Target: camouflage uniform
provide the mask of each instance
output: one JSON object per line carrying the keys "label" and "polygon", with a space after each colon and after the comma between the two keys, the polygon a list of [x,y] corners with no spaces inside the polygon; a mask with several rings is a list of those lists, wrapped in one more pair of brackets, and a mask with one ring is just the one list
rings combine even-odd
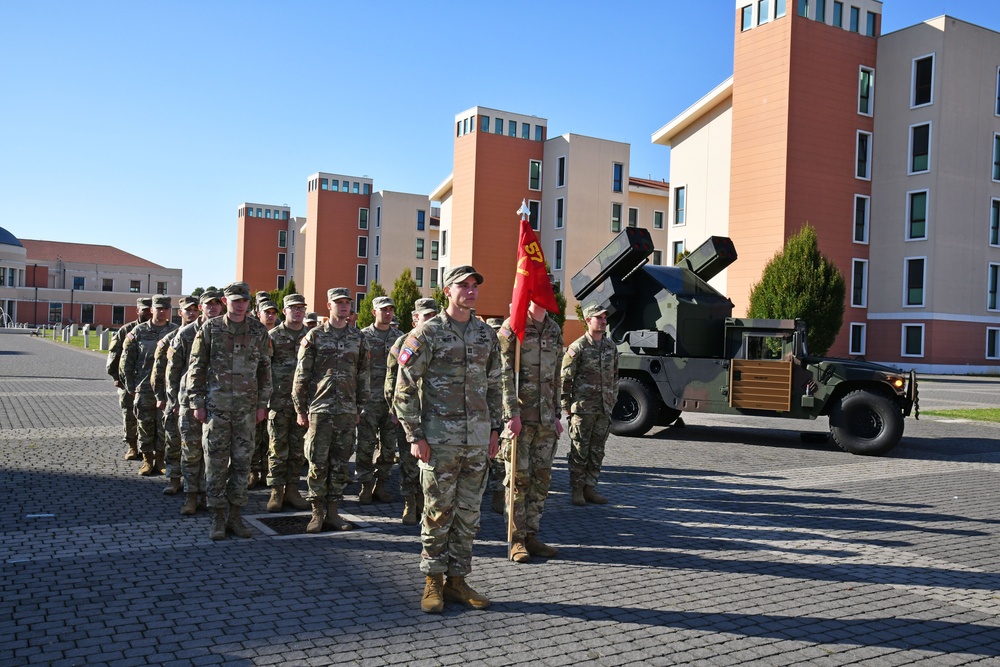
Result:
{"label": "camouflage uniform", "polygon": [[540,323],[528,316],[521,346],[519,381],[516,390],[514,378],[517,337],[511,330],[509,318],[501,327],[498,337],[503,365],[503,388],[504,422],[519,416],[522,427],[517,442],[517,462],[511,460],[512,448],[511,433],[505,430],[500,456],[506,463],[505,485],[513,492],[513,526],[512,541],[530,539],[538,533],[544,505],[551,483],[551,470],[558,439],[555,423],[561,418],[560,406],[561,380],[560,368],[563,355],[562,328],[547,314]]}
{"label": "camouflage uniform", "polygon": [[155,351],[153,366],[151,374],[151,383],[156,403],[164,402],[162,416],[165,439],[165,453],[166,473],[169,479],[180,479],[181,436],[179,428],[179,417],[177,404],[170,400],[167,390],[167,377],[166,370],[171,342],[178,334],[178,327],[158,340]]}
{"label": "camouflage uniform", "polygon": [[151,320],[139,325],[126,335],[120,364],[123,381],[127,392],[134,394],[134,408],[138,429],[140,451],[144,454],[163,454],[165,446],[165,436],[162,416],[156,407],[156,400],[151,382],[151,376],[157,343],[162,338],[178,328],[176,324],[169,322],[161,326],[154,326]]}
{"label": "camouflage uniform", "polygon": [[461,325],[442,312],[423,324],[406,338],[399,355],[399,370],[394,407],[410,442],[426,440],[430,448],[430,461],[419,463],[425,505],[421,530],[422,552],[420,568],[425,575],[464,577],[471,571],[473,540],[480,527],[480,507],[485,486],[491,431],[501,431],[502,410],[501,367],[496,335],[491,328],[473,316],[465,326],[464,335]]}
{"label": "camouflage uniform", "polygon": [[180,469],[184,484],[184,490],[188,493],[203,493],[207,492],[204,452],[202,441],[203,428],[202,423],[195,419],[188,395],[188,371],[192,345],[198,331],[205,323],[200,317],[199,320],[181,327],[171,341],[168,356],[166,376],[168,402],[178,406],[178,423],[181,439]]}
{"label": "camouflage uniform", "polygon": [[[208,503],[209,507],[218,510],[229,504],[238,508],[245,506],[247,499],[247,484],[257,410],[266,408],[271,392],[270,365],[270,340],[263,324],[248,315],[243,322],[232,322],[228,314],[207,320],[196,334],[191,351],[188,375],[188,395],[192,409],[205,409],[207,413],[203,431],[203,445],[205,450]],[[226,297],[230,298],[230,287],[226,288]]]}
{"label": "camouflage uniform", "polygon": [[610,426],[610,416],[617,399],[618,352],[612,340],[606,335],[596,342],[588,332],[571,344],[564,355],[562,365],[562,411],[570,416],[568,429],[571,441],[571,448],[568,458],[571,490],[596,486],[604,456],[606,442]]}
{"label": "camouflage uniform", "polygon": [[338,329],[329,322],[308,331],[300,344],[292,392],[295,412],[309,415],[309,428],[305,438],[305,455],[309,465],[307,500],[311,502],[340,501],[348,481],[346,466],[354,450],[357,419],[370,394],[369,354],[364,335],[355,327],[348,326]]}
{"label": "camouflage uniform", "polygon": [[371,392],[369,399],[365,405],[358,428],[358,438],[355,467],[358,479],[364,486],[376,479],[381,484],[387,482],[390,476],[395,456],[395,437],[397,428],[389,414],[389,407],[382,390],[385,385],[389,352],[392,345],[403,333],[392,325],[385,331],[381,331],[373,324],[361,330],[365,336],[370,354]]}
{"label": "camouflage uniform", "polygon": [[296,423],[297,416],[292,399],[292,385],[296,369],[298,352],[302,341],[309,330],[304,326],[298,331],[292,330],[282,323],[268,333],[272,343],[271,371],[272,393],[268,405],[269,413],[267,425],[270,441],[268,475],[267,482],[269,487],[297,486],[305,460],[304,451],[306,428]]}
{"label": "camouflage uniform", "polygon": [[[120,371],[120,361],[125,340],[128,333],[141,323],[137,316],[137,319],[125,324],[117,330],[111,338],[106,365],[106,369],[110,377],[120,385],[117,389],[120,408],[122,412],[123,426],[123,444],[130,448],[137,448],[137,426],[135,417],[133,396],[125,390]],[[149,297],[137,299],[137,309],[144,308],[151,308],[151,301]]]}
{"label": "camouflage uniform", "polygon": [[[400,480],[401,492],[404,497],[414,496],[422,498],[422,490],[420,486],[420,474],[417,460],[412,454],[403,426],[400,422],[395,427],[398,454],[400,459]],[[408,335],[404,334],[398,337],[390,349],[386,362],[387,367],[384,385],[384,395],[388,408],[391,417],[396,416],[394,400],[399,368],[398,357]],[[418,505],[423,502],[418,499]]]}
{"label": "camouflage uniform", "polygon": [[[504,514],[504,493],[505,489],[504,482],[506,474],[505,467],[505,463],[502,457],[498,454],[495,458],[490,461],[487,477],[488,479],[487,488],[490,493],[492,501],[491,506],[494,512]],[[500,329],[505,320],[498,317],[491,317],[485,321],[495,332],[499,334]]]}

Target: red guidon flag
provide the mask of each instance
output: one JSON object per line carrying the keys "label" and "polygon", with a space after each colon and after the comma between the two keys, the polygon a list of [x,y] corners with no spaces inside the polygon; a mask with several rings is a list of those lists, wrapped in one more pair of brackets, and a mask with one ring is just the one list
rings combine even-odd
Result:
{"label": "red guidon flag", "polygon": [[532,301],[552,313],[559,313],[559,308],[546,269],[545,260],[539,243],[526,217],[522,215],[520,223],[520,230],[515,280],[511,302],[510,327],[520,341],[523,341],[528,314],[528,304]]}

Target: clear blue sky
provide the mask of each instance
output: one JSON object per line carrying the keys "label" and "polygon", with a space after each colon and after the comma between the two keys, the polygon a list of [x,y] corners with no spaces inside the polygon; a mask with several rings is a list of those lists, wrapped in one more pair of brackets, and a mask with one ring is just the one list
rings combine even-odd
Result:
{"label": "clear blue sky", "polygon": [[[475,105],[547,117],[550,137],[569,132],[631,143],[632,176],[669,179],[669,150],[650,144],[650,135],[732,73],[735,2],[728,0],[447,2],[262,2],[202,1],[54,2],[42,0],[0,0],[0,181],[1,225],[19,237],[110,244],[169,267],[184,269],[184,289],[229,282],[235,274],[236,208],[243,201],[290,205],[294,215],[305,215],[306,176],[318,170],[373,177],[376,189],[427,194],[452,171],[453,115]],[[998,31],[1000,20],[994,0],[885,0],[882,32],[889,32],[945,13]]]}

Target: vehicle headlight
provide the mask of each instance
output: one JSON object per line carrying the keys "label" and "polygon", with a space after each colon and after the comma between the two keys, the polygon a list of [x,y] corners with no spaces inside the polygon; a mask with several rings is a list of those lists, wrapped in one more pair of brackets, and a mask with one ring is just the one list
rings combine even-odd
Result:
{"label": "vehicle headlight", "polygon": [[882,373],[885,380],[892,386],[895,391],[902,393],[904,390],[906,382],[904,377],[900,375],[887,373]]}

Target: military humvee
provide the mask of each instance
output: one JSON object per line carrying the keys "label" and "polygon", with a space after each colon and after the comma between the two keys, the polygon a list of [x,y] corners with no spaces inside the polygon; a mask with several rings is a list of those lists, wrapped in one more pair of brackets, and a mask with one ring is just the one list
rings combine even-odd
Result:
{"label": "military humvee", "polygon": [[805,321],[732,318],[733,303],[706,282],[738,259],[730,238],[712,237],[673,267],[647,265],[653,247],[649,232],[642,228],[626,228],[571,280],[571,289],[582,306],[597,303],[608,312],[608,332],[620,351],[618,402],[612,416],[612,433],[639,437],[655,425],[671,425],[684,411],[811,419],[828,415],[832,437],[841,448],[854,454],[879,455],[891,450],[902,437],[904,416],[919,415],[916,372],[905,373],[892,367],[856,360],[813,357],[807,350]]}

